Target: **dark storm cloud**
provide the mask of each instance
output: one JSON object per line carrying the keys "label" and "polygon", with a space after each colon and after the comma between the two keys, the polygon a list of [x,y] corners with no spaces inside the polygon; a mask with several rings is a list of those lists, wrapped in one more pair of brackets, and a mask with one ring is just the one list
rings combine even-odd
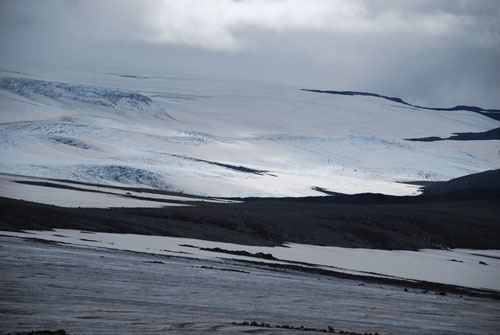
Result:
{"label": "dark storm cloud", "polygon": [[123,69],[130,72],[151,71],[175,71],[226,76],[287,83],[309,88],[363,90],[402,97],[416,103],[431,105],[475,104],[490,107],[500,107],[500,5],[494,0],[391,1],[381,0],[362,1],[324,0],[246,0],[241,1],[221,0],[79,1],[48,0],[44,1],[5,0],[0,2],[0,35],[1,41],[0,62],[5,66],[97,70]]}

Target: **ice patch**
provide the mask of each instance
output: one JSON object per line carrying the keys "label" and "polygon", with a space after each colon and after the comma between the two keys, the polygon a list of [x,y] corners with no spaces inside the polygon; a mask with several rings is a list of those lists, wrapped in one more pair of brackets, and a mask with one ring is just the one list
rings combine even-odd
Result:
{"label": "ice patch", "polygon": [[14,180],[25,180],[25,178],[19,177],[12,178],[0,175],[0,196],[5,197],[63,207],[76,208],[76,207],[95,208],[130,207],[150,207],[155,208],[167,206],[185,206],[185,204],[175,203],[171,203],[167,201],[163,202],[140,199],[128,197],[124,194],[119,194],[101,193],[59,188],[54,188],[18,183]]}
{"label": "ice patch", "polygon": [[86,177],[90,180],[112,181],[124,184],[129,184],[142,185],[164,190],[171,189],[167,183],[166,183],[163,175],[143,169],[120,165],[80,165],[76,166],[76,173]]}
{"label": "ice patch", "polygon": [[77,140],[77,139],[56,136],[51,138],[54,142],[59,143],[78,148],[86,150],[99,150],[99,148],[92,145],[86,144],[85,142]]}
{"label": "ice patch", "polygon": [[28,98],[32,98],[37,95],[53,98],[60,98],[110,107],[126,107],[134,109],[141,109],[149,104],[153,101],[148,97],[135,92],[110,88],[85,85],[74,85],[65,83],[21,78],[2,78],[0,81],[0,87],[14,93]]}

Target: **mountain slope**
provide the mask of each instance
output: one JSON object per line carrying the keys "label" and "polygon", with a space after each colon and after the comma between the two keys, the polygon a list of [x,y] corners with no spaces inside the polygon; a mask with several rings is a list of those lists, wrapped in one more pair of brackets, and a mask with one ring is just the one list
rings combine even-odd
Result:
{"label": "mountain slope", "polygon": [[497,169],[469,175],[450,180],[450,181],[443,182],[430,185],[424,188],[424,195],[441,195],[452,192],[461,191],[468,191],[470,192],[475,189],[478,190],[493,190],[500,191],[500,169]]}

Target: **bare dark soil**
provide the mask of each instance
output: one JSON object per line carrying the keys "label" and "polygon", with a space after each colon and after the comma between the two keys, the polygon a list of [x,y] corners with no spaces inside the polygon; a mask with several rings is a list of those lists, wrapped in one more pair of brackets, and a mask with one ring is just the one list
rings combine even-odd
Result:
{"label": "bare dark soil", "polygon": [[[188,201],[171,201],[191,205],[159,208],[119,208],[107,209],[85,208],[65,208],[0,197],[0,230],[35,230],[59,228],[118,233],[128,233],[185,237],[240,244],[272,246],[290,242],[330,246],[410,250],[425,248],[453,248],[500,249],[500,170],[491,170],[454,179],[446,182],[434,183],[426,186],[422,195],[402,197],[374,194],[345,195],[318,188],[329,196],[298,198],[245,198],[239,203],[220,203]],[[123,196],[152,201],[166,201],[149,197],[150,193],[187,196],[166,191],[135,188],[122,188],[129,191],[139,192],[141,197],[130,194]],[[67,188],[84,192],[90,192],[81,187],[84,183],[65,181],[76,186],[61,185],[47,180],[47,182],[24,182],[46,187]]]}
{"label": "bare dark soil", "polygon": [[64,208],[4,198],[0,198],[0,230],[35,230],[55,228],[75,229],[105,232],[176,236],[252,245],[278,245],[289,242],[348,247],[358,247],[384,249],[455,248],[500,249],[500,198],[491,197],[486,199],[435,201],[411,203],[333,203],[334,196],[298,199],[255,199],[236,204],[225,204],[201,202],[191,203],[195,205],[187,207],[94,209],[82,208]]}

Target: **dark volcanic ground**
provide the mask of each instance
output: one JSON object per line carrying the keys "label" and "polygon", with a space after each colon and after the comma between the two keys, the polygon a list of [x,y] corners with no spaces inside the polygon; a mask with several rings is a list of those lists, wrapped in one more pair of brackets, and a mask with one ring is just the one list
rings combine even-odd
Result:
{"label": "dark volcanic ground", "polygon": [[[107,209],[85,208],[65,208],[0,197],[0,230],[43,230],[53,228],[75,229],[104,232],[175,236],[252,245],[279,245],[286,242],[333,246],[387,249],[453,248],[500,249],[500,170],[492,170],[455,179],[447,182],[431,184],[424,189],[423,195],[416,197],[400,197],[372,194],[345,195],[329,192],[330,196],[301,198],[247,198],[238,203],[185,202],[191,206],[156,208],[119,208]],[[123,188],[127,190],[141,192],[141,198],[156,201],[163,201],[147,197],[151,193],[172,193],[155,190]],[[43,183],[35,182],[37,186],[69,188],[48,181]],[[84,183],[72,182],[76,189]]]}
{"label": "dark volcanic ground", "polygon": [[107,232],[163,235],[186,237],[253,245],[276,245],[287,242],[348,247],[359,247],[385,249],[453,248],[500,249],[500,199],[468,200],[437,202],[378,204],[341,204],[309,199],[268,199],[252,200],[237,204],[219,204],[200,202],[188,207],[90,209],[64,208],[4,198],[0,198],[0,230],[9,230],[63,228]]}
{"label": "dark volcanic ground", "polygon": [[22,331],[32,335],[31,330],[64,329],[70,334],[118,334],[125,335],[148,334],[257,334],[261,335],[324,334],[331,325],[336,333],[355,334],[456,335],[497,335],[500,325],[498,300],[450,292],[441,294],[437,291],[409,286],[397,286],[355,279],[350,280],[313,273],[270,267],[263,264],[249,264],[226,260],[202,260],[134,253],[122,251],[84,248],[0,236],[0,293],[0,335]]}

